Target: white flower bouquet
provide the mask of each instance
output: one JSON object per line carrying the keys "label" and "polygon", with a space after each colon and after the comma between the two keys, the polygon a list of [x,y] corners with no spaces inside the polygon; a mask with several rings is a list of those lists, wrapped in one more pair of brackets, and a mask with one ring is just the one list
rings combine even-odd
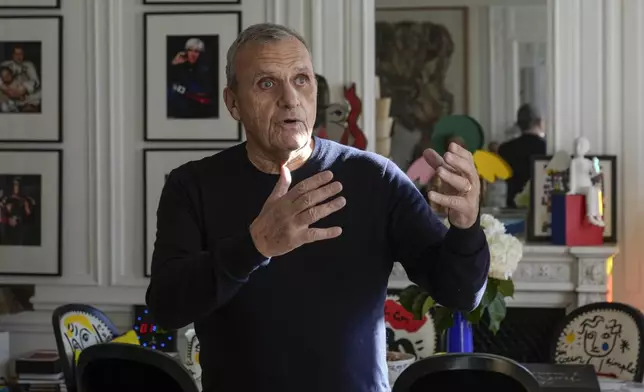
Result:
{"label": "white flower bouquet", "polygon": [[[491,258],[486,291],[478,307],[466,316],[468,321],[476,325],[487,312],[489,319],[489,328],[493,333],[497,333],[506,314],[506,298],[514,296],[514,285],[511,277],[516,270],[523,255],[523,247],[521,242],[511,234],[507,234],[504,224],[490,214],[481,214],[480,223],[487,240]],[[436,307],[434,316],[437,330],[441,333],[453,325],[453,310],[438,305],[428,294],[418,286],[412,285],[403,290],[400,295],[400,302],[402,306],[412,313],[416,319],[420,319],[432,308]],[[449,226],[447,218],[443,222]]]}

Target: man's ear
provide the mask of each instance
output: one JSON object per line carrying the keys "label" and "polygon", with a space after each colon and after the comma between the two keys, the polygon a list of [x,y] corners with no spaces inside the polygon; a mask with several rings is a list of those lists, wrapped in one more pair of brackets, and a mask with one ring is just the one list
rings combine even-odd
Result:
{"label": "man's ear", "polygon": [[233,118],[237,121],[240,121],[241,119],[239,111],[237,104],[237,98],[234,92],[228,87],[226,87],[223,92],[223,97],[228,110]]}

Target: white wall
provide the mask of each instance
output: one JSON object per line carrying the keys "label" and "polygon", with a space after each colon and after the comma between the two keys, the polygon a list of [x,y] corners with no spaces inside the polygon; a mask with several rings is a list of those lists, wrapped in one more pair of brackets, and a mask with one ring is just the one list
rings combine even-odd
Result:
{"label": "white wall", "polygon": [[549,0],[550,10],[549,20],[555,39],[551,54],[553,75],[551,87],[551,123],[549,127],[549,150],[570,149],[575,138],[582,135],[589,138],[593,153],[618,155],[618,236],[620,252],[614,261],[613,280],[614,300],[629,303],[644,310],[644,299],[642,283],[644,279],[643,259],[644,255],[644,182],[642,154],[644,150],[644,117],[641,112],[644,105],[644,32],[641,22],[644,18],[644,3],[640,0]]}
{"label": "white wall", "polygon": [[[356,82],[359,96],[363,99],[363,127],[369,140],[374,140],[374,106],[373,23],[363,23],[364,19],[373,21],[374,0],[243,0],[243,5],[197,6],[144,6],[140,0],[64,0],[60,11],[0,11],[1,15],[53,14],[64,16],[64,144],[63,235],[63,276],[58,278],[0,277],[0,283],[36,283],[35,312],[0,318],[0,328],[11,331],[11,353],[15,355],[32,349],[54,347],[51,323],[51,311],[61,304],[79,302],[96,305],[105,310],[123,330],[131,326],[132,304],[142,304],[148,281],[143,275],[143,147],[224,147],[228,145],[213,143],[144,143],[143,138],[142,111],[143,73],[143,11],[241,10],[243,26],[265,21],[288,24],[303,33],[312,46],[316,71],[327,77],[336,99],[340,99],[342,87],[346,82]],[[37,148],[37,144],[11,145],[11,147]]]}
{"label": "white wall", "polygon": [[468,102],[469,114],[478,120],[485,130],[487,140],[505,140],[505,130],[513,124],[516,118],[516,111],[520,105],[518,90],[519,77],[515,72],[518,68],[519,52],[518,43],[527,42],[547,42],[548,20],[545,0],[376,0],[376,8],[464,7],[468,7]]}

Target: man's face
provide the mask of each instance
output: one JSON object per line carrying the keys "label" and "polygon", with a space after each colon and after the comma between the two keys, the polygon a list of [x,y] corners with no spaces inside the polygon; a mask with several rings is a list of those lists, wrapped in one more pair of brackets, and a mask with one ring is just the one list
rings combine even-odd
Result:
{"label": "man's face", "polygon": [[196,63],[200,55],[200,52],[194,49],[188,49],[187,52],[187,56],[188,62],[192,63],[192,64]]}
{"label": "man's face", "polygon": [[13,54],[13,58],[14,62],[19,63],[21,63],[24,59],[24,52],[22,48],[14,48]]}
{"label": "man's face", "polygon": [[305,146],[310,140],[316,115],[317,86],[310,55],[305,46],[296,37],[267,43],[252,42],[245,45],[237,52],[235,64],[237,86],[235,91],[226,90],[226,104],[232,116],[243,123],[249,139],[258,144],[264,149],[276,153],[282,153],[295,151]]}

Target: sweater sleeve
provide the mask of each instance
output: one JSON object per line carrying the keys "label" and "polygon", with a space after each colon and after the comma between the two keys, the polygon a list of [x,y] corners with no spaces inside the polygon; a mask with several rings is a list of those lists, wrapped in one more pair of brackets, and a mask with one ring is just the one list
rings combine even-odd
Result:
{"label": "sweater sleeve", "polygon": [[201,209],[196,198],[189,195],[197,193],[187,176],[174,170],[169,176],[164,186],[157,211],[157,230],[152,262],[151,280],[146,295],[146,302],[155,320],[162,326],[169,328],[180,328],[208,315],[231,299],[248,279],[250,274],[261,265],[265,265],[270,261],[257,251],[249,232],[237,237],[209,241],[204,229],[200,223]]}
{"label": "sweater sleeve", "polygon": [[425,198],[407,176],[395,165],[388,162],[384,171],[384,179],[388,189],[388,239],[394,259],[402,264],[410,280],[424,289],[441,305],[463,311],[470,311],[477,307],[480,302],[486,286],[490,260],[488,245],[478,218],[473,226],[467,229],[460,229],[452,226],[448,229],[432,211]]}

